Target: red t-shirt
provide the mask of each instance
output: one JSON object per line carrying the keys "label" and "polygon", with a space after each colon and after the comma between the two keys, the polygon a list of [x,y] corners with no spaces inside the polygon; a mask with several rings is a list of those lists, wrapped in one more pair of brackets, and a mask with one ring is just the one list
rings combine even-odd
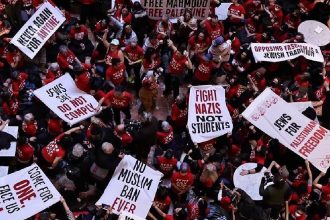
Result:
{"label": "red t-shirt", "polygon": [[209,37],[210,35],[211,40],[213,40],[222,35],[223,35],[224,28],[222,24],[220,23],[219,22],[214,25],[212,25],[212,22],[208,20],[203,24],[205,25],[205,29],[208,34]]}
{"label": "red t-shirt", "polygon": [[[244,15],[246,14],[245,10],[243,6],[239,4],[240,5],[231,4],[228,9],[229,12],[230,10],[230,13],[235,15],[240,16],[243,14]],[[239,23],[241,20],[242,19],[234,18],[229,17],[229,21],[233,23]]]}
{"label": "red t-shirt", "polygon": [[177,159],[173,157],[174,158],[168,159],[163,156],[158,156],[157,159],[159,166],[159,170],[165,175],[171,174],[172,170],[173,171],[177,164]]}
{"label": "red t-shirt", "polygon": [[66,134],[64,133],[63,133],[59,135],[52,141],[46,146],[42,148],[41,153],[44,159],[48,162],[52,164],[56,157],[58,157],[63,158],[65,155],[65,151],[62,147],[57,144],[57,142],[61,140],[61,138]]}
{"label": "red t-shirt", "polygon": [[181,56],[180,58],[177,52],[175,52],[169,64],[169,74],[176,75],[182,75],[184,72],[186,66],[185,64],[187,61],[187,57],[185,56]]}
{"label": "red t-shirt", "polygon": [[322,193],[321,195],[322,201],[326,202],[330,201],[330,185],[326,185],[322,186],[322,190],[321,188]]}
{"label": "red t-shirt", "polygon": [[214,149],[214,145],[216,144],[216,140],[215,139],[211,139],[211,140],[204,142],[198,144],[198,147],[203,151],[207,152],[211,150],[212,149]]}
{"label": "red t-shirt", "polygon": [[12,100],[11,98],[7,104],[7,102],[3,102],[2,106],[4,114],[8,116],[14,116],[18,113],[19,107],[19,102],[16,98],[12,98]]}
{"label": "red t-shirt", "polygon": [[72,51],[68,50],[67,54],[63,55],[65,54],[59,53],[57,57],[57,61],[59,65],[62,69],[64,69],[68,68],[69,65],[72,65],[76,57]]}
{"label": "red t-shirt", "polygon": [[48,121],[48,131],[53,134],[57,135],[63,132],[61,121],[59,118],[50,118]]}
{"label": "red t-shirt", "polygon": [[157,139],[160,143],[165,145],[170,143],[173,139],[174,138],[173,133],[172,127],[170,127],[170,130],[168,132],[158,131],[156,134]]}
{"label": "red t-shirt", "polygon": [[204,82],[208,82],[211,78],[212,72],[214,70],[214,66],[212,61],[205,61],[203,59],[196,69],[194,74],[197,80]]}
{"label": "red t-shirt", "polygon": [[16,152],[16,156],[18,160],[24,163],[26,163],[30,161],[31,160],[32,160],[34,153],[34,149],[31,145],[27,143],[28,144],[21,145],[23,146],[18,146]]}
{"label": "red t-shirt", "polygon": [[106,80],[108,81],[110,80],[113,84],[117,86],[118,85],[122,84],[125,80],[125,65],[122,63],[121,65],[120,63],[118,68],[114,68],[113,66],[108,67],[107,71],[106,72]]}
{"label": "red t-shirt", "polygon": [[87,26],[82,25],[81,24],[79,28],[73,27],[71,29],[69,35],[70,33],[70,38],[78,40],[81,40],[85,38],[86,37],[88,37],[88,31],[86,27]]}
{"label": "red t-shirt", "polygon": [[263,77],[259,78],[261,77],[258,77],[256,72],[258,71],[253,71],[255,72],[251,73],[251,79],[255,85],[259,90],[259,91],[263,91],[266,87],[266,79]]}
{"label": "red t-shirt", "polygon": [[143,58],[144,53],[143,49],[139,46],[138,45],[134,48],[133,48],[129,45],[125,47],[124,52],[125,53],[126,53],[128,58],[132,61],[137,61]]}
{"label": "red t-shirt", "polygon": [[[174,172],[171,178],[171,184],[176,186],[180,191],[178,192],[184,192],[188,190],[192,185],[194,181],[194,175],[189,172],[188,171],[186,175],[183,175],[179,172]],[[172,188],[175,193],[179,193],[173,188]]]}
{"label": "red t-shirt", "polygon": [[178,107],[175,103],[172,105],[171,118],[172,120],[176,126],[180,126],[181,127],[186,126],[188,118],[188,109],[186,108],[182,109],[178,108]]}
{"label": "red t-shirt", "polygon": [[157,68],[161,63],[160,59],[158,58],[160,57],[156,57],[154,61],[152,62],[147,61],[149,60],[143,59],[142,65],[144,69],[144,70],[148,71],[149,70],[153,70]]}
{"label": "red t-shirt", "polygon": [[209,37],[205,37],[207,38],[203,40],[199,40],[201,39],[194,37],[196,36],[191,36],[188,41],[189,47],[190,45],[191,50],[195,50],[196,45],[199,45],[199,48],[203,48],[208,47],[211,45],[211,41]]}
{"label": "red t-shirt", "polygon": [[132,96],[129,92],[125,91],[124,91],[120,97],[116,96],[115,95],[115,90],[111,90],[111,91],[107,93],[104,97],[104,99],[109,101],[110,105],[114,108],[121,109],[128,107],[132,101]]}
{"label": "red t-shirt", "polygon": [[30,122],[23,122],[22,125],[22,129],[24,132],[26,134],[30,136],[35,136],[38,128],[37,122],[36,121],[32,121]]}
{"label": "red t-shirt", "polygon": [[78,88],[83,91],[87,93],[89,93],[91,88],[90,85],[90,77],[91,77],[89,72],[88,71],[84,71],[84,72],[80,74],[80,75],[76,77],[75,82]]}
{"label": "red t-shirt", "polygon": [[154,203],[155,201],[155,204],[158,208],[164,212],[168,212],[169,208],[171,204],[171,200],[170,196],[166,196],[166,198],[162,200],[161,200],[156,197]]}
{"label": "red t-shirt", "polygon": [[119,51],[118,49],[114,51],[109,50],[107,56],[106,54],[106,59],[105,59],[107,64],[111,65],[111,62],[113,58],[118,58],[119,60]]}

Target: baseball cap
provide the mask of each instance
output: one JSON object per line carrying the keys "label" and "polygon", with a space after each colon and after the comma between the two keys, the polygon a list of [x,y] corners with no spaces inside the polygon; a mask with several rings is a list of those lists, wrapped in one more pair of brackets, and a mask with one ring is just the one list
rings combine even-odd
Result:
{"label": "baseball cap", "polygon": [[110,44],[118,46],[119,44],[119,40],[117,39],[113,39]]}

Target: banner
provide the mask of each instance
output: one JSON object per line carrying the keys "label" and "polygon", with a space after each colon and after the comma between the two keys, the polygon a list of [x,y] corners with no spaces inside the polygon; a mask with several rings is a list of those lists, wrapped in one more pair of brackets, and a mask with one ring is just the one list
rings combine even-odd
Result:
{"label": "banner", "polygon": [[145,218],[141,218],[137,216],[130,214],[126,212],[124,212],[120,214],[119,219],[120,220],[145,220]]}
{"label": "banner", "polygon": [[146,218],[153,201],[160,180],[163,174],[154,170],[138,160],[129,155],[125,155],[124,157],[116,168],[114,173],[108,185],[103,194],[96,204],[99,205],[106,204],[104,205],[111,205],[113,213],[120,215],[122,212],[126,212],[142,218]]}
{"label": "banner", "polygon": [[278,62],[290,60],[296,58],[303,55],[306,59],[311,60],[318,62],[324,62],[324,58],[321,51],[319,47],[310,44],[304,43],[251,43],[251,48],[256,62],[262,61],[273,62]]}
{"label": "banner", "polygon": [[47,177],[42,171],[38,165],[34,164],[17,172],[16,172],[0,178],[0,219],[13,219],[17,220],[26,219],[51,206],[59,201],[61,196],[59,193]]}
{"label": "banner", "polygon": [[231,132],[233,128],[232,120],[225,101],[225,89],[221,86],[206,85],[204,86],[194,86],[190,88],[189,104],[188,109],[188,128],[192,141],[196,143],[199,143],[207,141],[225,134]]}
{"label": "banner", "polygon": [[75,83],[71,77],[67,72],[66,74],[62,76],[50,83],[34,91],[34,95],[38,98],[47,106],[57,115],[71,126],[92,116],[96,113],[96,109],[98,104],[94,97],[82,91],[77,88]]}
{"label": "banner", "polygon": [[302,114],[293,106],[285,101],[271,90],[268,88],[256,98],[242,114],[244,118],[245,118],[262,131],[271,137],[279,140],[279,142],[300,156],[304,159],[308,159],[316,168],[325,173],[330,165],[330,154],[329,150],[330,140],[329,131],[321,126],[316,122],[309,119]]}
{"label": "banner", "polygon": [[11,41],[11,43],[18,47],[20,50],[30,58],[33,59],[34,57],[43,46],[46,42],[55,32],[62,24],[65,20],[65,18],[62,14],[60,10],[46,1],[46,2],[42,4],[39,8],[32,16],[16,34]]}
{"label": "banner", "polygon": [[171,18],[177,18],[184,15],[184,11],[188,9],[192,12],[194,18],[200,20],[204,19],[208,17],[210,12],[210,0],[186,0],[182,1],[176,0],[140,0],[141,4],[147,11],[149,18],[158,20],[162,18],[162,16],[166,14]]}

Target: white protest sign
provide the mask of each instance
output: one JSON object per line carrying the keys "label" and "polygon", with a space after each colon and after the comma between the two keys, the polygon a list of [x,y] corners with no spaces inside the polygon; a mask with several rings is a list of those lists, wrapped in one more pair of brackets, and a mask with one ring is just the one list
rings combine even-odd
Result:
{"label": "white protest sign", "polygon": [[221,3],[220,6],[215,8],[215,13],[218,17],[219,20],[226,20],[228,16],[228,10],[230,6],[233,3]]}
{"label": "white protest sign", "polygon": [[262,131],[271,137],[279,140],[279,142],[300,156],[304,159],[308,159],[316,168],[323,172],[327,170],[330,165],[330,153],[329,149],[330,141],[329,131],[321,126],[316,122],[309,119],[302,114],[293,106],[286,102],[269,88],[267,88],[254,100],[242,114],[244,118],[245,118]]}
{"label": "white protest sign", "polygon": [[189,104],[188,109],[188,128],[191,138],[193,142],[198,143],[204,142],[215,138],[225,134],[231,132],[233,128],[232,119],[228,110],[225,100],[225,90],[222,86],[206,85],[204,86],[194,86],[190,88]]}
{"label": "white protest sign", "polygon": [[242,170],[249,170],[254,169],[257,167],[257,163],[245,163],[238,167],[235,171],[233,177],[234,186],[243,190],[254,200],[262,200],[263,198],[259,193],[259,188],[261,181],[261,180],[264,175],[264,171],[265,173],[266,169],[264,166],[260,172],[252,174],[242,176],[240,174]]}
{"label": "white protest sign", "polygon": [[[8,149],[4,149],[0,150],[0,157],[14,157],[16,153],[16,150],[17,142],[11,142],[10,144],[10,148]],[[18,126],[6,126],[2,131],[12,135],[13,137],[17,138],[18,136]]]}
{"label": "white protest sign", "polygon": [[206,18],[209,16],[210,8],[210,4],[211,0],[187,0],[183,1],[171,0],[140,0],[142,7],[146,9],[149,18],[158,20],[162,18],[163,15],[167,15],[171,18],[176,18],[182,16],[187,9],[191,11],[194,18],[201,20]]}
{"label": "white protest sign", "polygon": [[145,220],[145,218],[141,218],[132,214],[126,212],[122,212],[119,217],[119,220]]}
{"label": "white protest sign", "polygon": [[59,201],[61,196],[44,173],[42,171],[35,163],[33,165],[16,172],[0,178],[0,219],[16,219],[14,220],[26,219],[30,217],[51,206]]}
{"label": "white protest sign", "polygon": [[35,95],[58,116],[70,125],[72,125],[84,120],[92,116],[96,113],[96,108],[98,104],[94,97],[78,89],[75,83],[68,73],[59,78],[44,86],[34,91]]}
{"label": "white protest sign", "polygon": [[8,173],[9,167],[7,166],[0,166],[0,177],[6,176]]}
{"label": "white protest sign", "polygon": [[34,57],[43,46],[46,42],[55,32],[62,24],[65,20],[65,18],[59,9],[46,1],[46,2],[42,4],[39,8],[32,16],[16,34],[11,41],[11,43],[18,47],[22,52],[26,54],[29,58],[33,59]]}
{"label": "white protest sign", "polygon": [[161,178],[163,174],[151,168],[129,155],[125,155],[117,167],[108,185],[103,194],[96,204],[101,205],[103,204],[112,206],[113,213],[120,215],[122,212],[126,212],[142,218],[146,217],[151,206]]}
{"label": "white protest sign", "polygon": [[[311,101],[306,101],[308,102],[297,102],[287,103],[295,107],[300,113],[304,112],[308,107],[309,109],[309,107],[315,110]],[[318,122],[319,123],[317,116],[314,121]]]}
{"label": "white protest sign", "polygon": [[273,62],[277,62],[290,60],[298,57],[302,56],[309,60],[312,60],[318,62],[324,62],[324,58],[320,49],[318,46],[313,45],[305,43],[251,43],[251,49],[256,62],[262,61]]}

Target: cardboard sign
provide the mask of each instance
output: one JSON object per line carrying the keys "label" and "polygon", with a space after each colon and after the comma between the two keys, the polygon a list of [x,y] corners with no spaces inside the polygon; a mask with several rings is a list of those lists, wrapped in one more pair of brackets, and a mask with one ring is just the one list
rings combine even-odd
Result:
{"label": "cardboard sign", "polygon": [[16,172],[0,178],[0,219],[13,219],[17,220],[26,219],[36,214],[54,204],[58,202],[61,196],[44,173],[42,171],[38,165],[35,164]]}
{"label": "cardboard sign", "polygon": [[254,100],[242,114],[244,118],[245,118],[262,131],[271,137],[279,140],[279,142],[300,156],[304,159],[308,159],[316,168],[325,173],[330,165],[330,154],[329,150],[330,140],[330,132],[321,126],[316,122],[309,119],[302,114],[293,106],[286,102],[269,88],[267,88]]}
{"label": "cardboard sign", "polygon": [[304,43],[251,43],[251,49],[256,62],[264,61],[271,62],[278,62],[285,61],[297,58],[297,57],[302,56],[309,60],[312,60],[318,62],[324,62],[324,58],[321,51],[319,47],[310,44]]}
{"label": "cardboard sign", "polygon": [[59,9],[46,1],[46,2],[42,4],[39,8],[32,16],[16,34],[11,41],[11,43],[18,47],[20,50],[30,58],[33,59],[34,57],[43,46],[46,42],[55,32],[62,24],[65,20],[65,18]]}
{"label": "cardboard sign", "polygon": [[111,206],[113,213],[120,215],[122,212],[126,212],[142,218],[146,218],[153,201],[160,180],[163,174],[151,168],[129,155],[125,155],[117,167],[108,185],[103,194],[96,204],[99,205],[105,204]]}
{"label": "cardboard sign", "polygon": [[208,17],[210,12],[210,0],[187,0],[183,1],[175,0],[140,0],[142,7],[146,9],[148,14],[149,18],[158,20],[162,18],[163,15],[167,15],[171,18],[176,18],[182,16],[187,9],[192,11],[193,17],[199,20],[204,19]]}
{"label": "cardboard sign", "polygon": [[84,120],[96,114],[96,108],[98,104],[94,97],[78,89],[75,83],[68,73],[50,83],[34,91],[34,94],[47,106],[57,115],[71,126],[72,125]]}
{"label": "cardboard sign", "polygon": [[194,86],[190,88],[189,104],[188,111],[188,128],[191,138],[195,143],[199,143],[207,141],[225,134],[231,132],[233,128],[232,119],[228,110],[225,100],[225,89],[221,86],[205,85],[207,86]]}

